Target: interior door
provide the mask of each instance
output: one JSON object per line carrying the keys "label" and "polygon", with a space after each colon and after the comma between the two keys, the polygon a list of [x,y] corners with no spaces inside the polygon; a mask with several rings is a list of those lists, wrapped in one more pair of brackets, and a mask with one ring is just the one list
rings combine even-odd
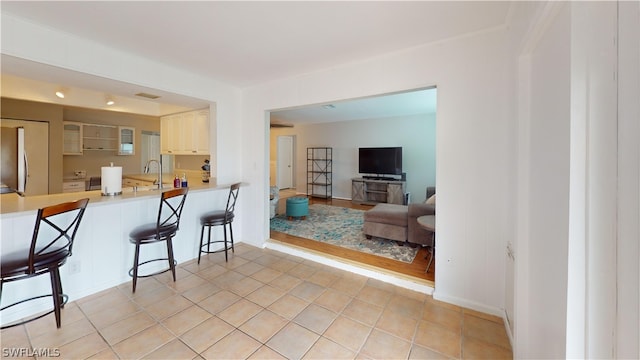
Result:
{"label": "interior door", "polygon": [[288,189],[293,187],[293,136],[278,136],[277,141],[277,176],[276,183],[279,189]]}

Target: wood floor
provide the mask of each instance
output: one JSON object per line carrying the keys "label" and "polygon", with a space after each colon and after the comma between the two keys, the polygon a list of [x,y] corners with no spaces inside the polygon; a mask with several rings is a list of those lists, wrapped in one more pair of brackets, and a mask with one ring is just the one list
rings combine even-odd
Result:
{"label": "wood floor", "polygon": [[[410,264],[360,252],[308,239],[298,237],[275,231],[271,231],[270,234],[271,239],[295,246],[307,249],[355,262],[416,278],[426,282],[433,286],[436,265],[434,260],[428,273],[425,272],[430,255],[427,257],[428,251],[426,248],[420,248],[413,262]],[[351,201],[336,199],[330,199],[310,198],[309,203],[327,204],[335,206],[366,210],[370,209],[372,206],[364,205],[352,204]],[[278,213],[285,213],[284,205],[286,201],[282,199],[287,197],[287,193],[281,192]]]}

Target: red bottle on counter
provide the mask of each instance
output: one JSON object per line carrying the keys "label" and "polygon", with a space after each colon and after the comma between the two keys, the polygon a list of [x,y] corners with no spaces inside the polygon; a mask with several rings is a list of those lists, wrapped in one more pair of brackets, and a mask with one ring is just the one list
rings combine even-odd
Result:
{"label": "red bottle on counter", "polygon": [[181,186],[181,181],[177,174],[175,176],[173,186],[174,184],[174,188],[180,188]]}

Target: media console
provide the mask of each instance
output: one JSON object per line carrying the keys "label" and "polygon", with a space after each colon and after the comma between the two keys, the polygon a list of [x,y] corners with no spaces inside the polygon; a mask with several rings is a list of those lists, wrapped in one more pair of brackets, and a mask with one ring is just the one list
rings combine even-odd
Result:
{"label": "media console", "polygon": [[406,186],[406,181],[398,180],[389,180],[362,178],[352,178],[352,203],[361,204],[368,204],[373,205],[379,203],[404,204],[405,200]]}

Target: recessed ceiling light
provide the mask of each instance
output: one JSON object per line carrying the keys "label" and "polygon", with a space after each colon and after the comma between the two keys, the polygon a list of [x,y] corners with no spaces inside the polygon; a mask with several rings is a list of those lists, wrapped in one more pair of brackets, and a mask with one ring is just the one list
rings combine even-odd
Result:
{"label": "recessed ceiling light", "polygon": [[63,91],[59,90],[55,92],[55,95],[60,98],[65,98],[65,95]]}
{"label": "recessed ceiling light", "polygon": [[112,96],[108,95],[105,97],[106,105],[109,106],[114,105],[115,103],[115,102]]}
{"label": "recessed ceiling light", "polygon": [[156,99],[160,97],[160,96],[152,94],[141,92],[136,94],[135,95],[135,96],[144,97],[150,99]]}
{"label": "recessed ceiling light", "polygon": [[109,106],[113,105],[116,103],[112,100],[107,100],[106,104]]}
{"label": "recessed ceiling light", "polygon": [[323,105],[322,108],[327,109],[334,109],[335,107],[335,105],[331,104],[325,104],[327,105]]}

